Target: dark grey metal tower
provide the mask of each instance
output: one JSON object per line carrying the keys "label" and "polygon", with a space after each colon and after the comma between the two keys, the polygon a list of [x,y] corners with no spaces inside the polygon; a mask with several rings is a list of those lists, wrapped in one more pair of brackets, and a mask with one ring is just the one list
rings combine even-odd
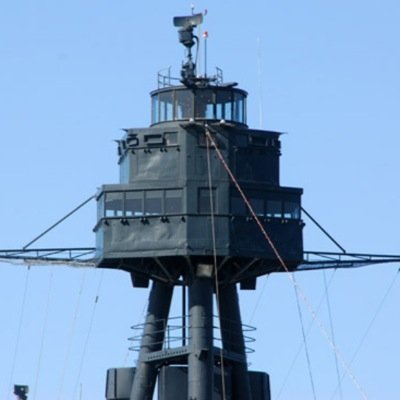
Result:
{"label": "dark grey metal tower", "polygon": [[[187,59],[182,67],[180,85],[172,85],[170,78],[163,79],[159,88],[151,93],[152,107],[152,121],[150,127],[129,129],[119,143],[120,184],[102,185],[98,195],[98,221],[95,229],[97,241],[97,267],[123,269],[130,273],[134,287],[147,287],[152,280],[148,311],[140,341],[138,362],[135,369],[110,369],[107,378],[107,400],[135,400],[152,399],[158,377],[159,400],[176,399],[208,400],[212,399],[265,400],[270,399],[268,377],[265,373],[247,371],[246,346],[241,320],[237,288],[255,290],[258,276],[282,270],[282,263],[277,259],[276,250],[289,270],[294,270],[303,261],[302,222],[300,215],[302,189],[279,186],[280,132],[249,129],[246,123],[246,92],[236,87],[236,83],[224,83],[217,77],[198,76],[191,49],[198,39],[193,33],[194,27],[202,22],[202,14],[196,14],[186,17],[176,17],[173,22],[179,29],[179,40],[187,49]],[[189,294],[188,324],[183,320],[182,341],[178,347],[167,346],[169,333],[168,320],[174,286],[181,286]],[[228,173],[228,168],[232,171],[256,215],[275,246],[276,252],[268,244]],[[214,337],[213,303],[214,293],[222,346],[217,348]]]}

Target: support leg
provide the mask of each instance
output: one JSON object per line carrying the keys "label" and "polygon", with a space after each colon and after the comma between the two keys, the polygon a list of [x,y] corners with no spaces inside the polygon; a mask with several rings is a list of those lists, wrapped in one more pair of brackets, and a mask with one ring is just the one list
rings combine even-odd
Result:
{"label": "support leg", "polygon": [[[245,345],[241,321],[239,301],[236,285],[234,284],[219,288],[219,309],[221,317],[221,332],[224,349],[240,354],[244,360],[246,356],[245,351]],[[232,370],[232,400],[251,400],[251,392],[247,365],[246,361],[242,362],[233,363]]]}
{"label": "support leg", "polygon": [[152,400],[157,375],[157,369],[150,364],[144,362],[144,358],[148,353],[161,350],[164,342],[165,332],[173,291],[173,286],[169,286],[159,282],[154,281],[152,287],[150,294],[148,308],[140,350],[133,384],[130,397],[130,400]]}
{"label": "support leg", "polygon": [[211,278],[202,278],[196,277],[189,289],[189,313],[190,317],[189,332],[189,341],[190,353],[188,359],[188,400],[210,400],[213,396],[213,368],[214,364],[213,355],[213,283]]}

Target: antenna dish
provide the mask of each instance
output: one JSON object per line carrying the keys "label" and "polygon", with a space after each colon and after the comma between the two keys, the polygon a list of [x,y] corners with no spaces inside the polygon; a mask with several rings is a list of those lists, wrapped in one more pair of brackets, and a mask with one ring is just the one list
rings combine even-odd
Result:
{"label": "antenna dish", "polygon": [[182,28],[194,27],[201,24],[203,21],[203,15],[202,13],[199,13],[188,16],[177,16],[173,18],[173,23],[175,27],[184,27]]}
{"label": "antenna dish", "polygon": [[193,30],[195,27],[203,22],[203,13],[199,13],[188,16],[178,16],[173,18],[173,22],[174,26],[179,28],[178,32],[179,38],[179,42],[184,45],[187,50],[187,58],[186,62],[182,65],[181,76],[181,82],[185,85],[189,87],[193,86],[196,81],[196,65],[194,61],[193,61],[191,49],[194,45],[199,40],[197,36],[193,34]]}

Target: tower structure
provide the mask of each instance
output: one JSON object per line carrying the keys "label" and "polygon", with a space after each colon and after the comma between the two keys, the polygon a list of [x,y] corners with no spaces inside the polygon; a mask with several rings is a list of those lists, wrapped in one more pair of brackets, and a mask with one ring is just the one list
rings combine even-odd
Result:
{"label": "tower structure", "polygon": [[[279,178],[280,132],[250,129],[246,121],[246,92],[233,83],[225,83],[218,77],[199,76],[192,54],[192,48],[198,40],[193,29],[203,21],[202,13],[183,17],[174,17],[174,24],[179,28],[179,40],[186,49],[187,57],[182,66],[180,83],[174,86],[170,78],[163,79],[157,90],[151,92],[152,121],[150,127],[127,129],[123,138],[118,143],[120,183],[103,185],[97,194],[98,221],[95,227],[97,267],[121,269],[130,273],[134,287],[151,287],[147,315],[140,338],[138,363],[134,369],[112,369],[107,372],[107,400],[135,400],[152,399],[158,377],[159,400],[176,399],[208,400],[214,399],[266,400],[270,399],[268,377],[265,373],[247,371],[246,346],[241,320],[237,288],[255,290],[258,276],[282,270],[282,260],[287,270],[294,270],[303,260],[301,205],[301,189],[281,186]],[[183,287],[184,293],[188,292],[188,320],[184,306],[181,343],[175,347],[167,346],[168,318],[173,291],[176,286]],[[213,309],[216,309],[222,345],[218,347],[214,338]],[[270,243],[265,240],[262,230],[268,232]]]}

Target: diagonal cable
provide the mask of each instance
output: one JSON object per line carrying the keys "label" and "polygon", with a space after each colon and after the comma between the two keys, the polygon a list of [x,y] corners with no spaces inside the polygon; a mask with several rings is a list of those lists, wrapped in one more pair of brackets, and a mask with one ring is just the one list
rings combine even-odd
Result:
{"label": "diagonal cable", "polygon": [[[326,273],[327,272],[323,271],[323,277],[327,307],[329,320],[330,330],[332,341],[336,346],[335,336],[333,326],[333,321],[331,308],[329,295],[327,279],[326,278]],[[338,381],[338,386],[340,398],[343,399],[343,395],[340,376],[338,359],[336,353],[334,353],[335,357],[335,366],[336,374]]]}
{"label": "diagonal cable", "polygon": [[299,299],[298,287],[294,286],[297,308],[300,322],[303,342],[306,358],[310,382],[313,395],[313,399],[316,400],[316,395],[315,386],[313,378],[310,358],[308,344],[304,327],[303,315],[302,314],[301,307]]}
{"label": "diagonal cable", "polygon": [[[399,268],[395,275],[378,306],[371,320],[368,325],[368,326],[361,339],[348,365],[352,365],[356,358],[371,329],[383,306],[387,298],[395,284],[398,278],[400,272]],[[339,384],[338,384],[331,398],[333,399],[340,388]],[[342,382],[345,376],[343,373],[340,378],[340,382]]]}
{"label": "diagonal cable", "polygon": [[339,350],[332,341],[324,325],[318,318],[311,304],[305,294],[301,289],[294,278],[294,274],[289,270],[273,242],[260,221],[253,208],[232,172],[226,162],[222,154],[210,133],[209,127],[206,124],[206,134],[216,151],[219,158],[230,178],[234,184],[250,212],[260,230],[283,268],[288,274],[288,278],[297,289],[300,296],[307,307],[312,317],[317,323],[321,331],[331,347],[333,351],[337,353],[338,358],[346,372],[351,378],[352,382],[359,391],[364,400],[368,398],[364,390],[359,383],[350,369],[344,358],[341,354]]}
{"label": "diagonal cable", "polygon": [[26,249],[53,229],[61,223],[68,218],[85,205],[95,198],[94,194],[87,199],[68,213],[63,217],[56,222],[47,229],[32,240],[23,247],[24,251]]}

